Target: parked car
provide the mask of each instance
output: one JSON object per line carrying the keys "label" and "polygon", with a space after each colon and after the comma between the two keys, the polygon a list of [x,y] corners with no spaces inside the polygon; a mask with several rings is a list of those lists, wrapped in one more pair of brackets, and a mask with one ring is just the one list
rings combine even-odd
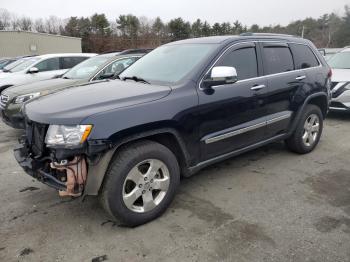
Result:
{"label": "parked car", "polygon": [[25,85],[11,87],[2,92],[0,99],[0,113],[3,121],[10,126],[14,128],[24,128],[24,118],[22,114],[21,109],[24,103],[29,101],[34,98],[61,90],[70,87],[78,85],[85,84],[98,80],[112,79],[117,77],[121,72],[143,56],[143,54],[118,55],[120,53],[110,53],[108,54],[100,55],[90,58],[75,66],[59,78],[46,80]]}
{"label": "parked car", "polygon": [[16,59],[14,58],[3,58],[5,59],[0,59],[0,70],[1,70],[6,66],[16,61]]}
{"label": "parked car", "polygon": [[8,87],[18,85],[27,84],[43,80],[50,79],[58,75],[62,75],[69,69],[90,57],[97,55],[95,54],[73,53],[71,54],[51,54],[27,58],[16,66],[9,70],[4,73],[0,74],[0,93]]}
{"label": "parked car", "polygon": [[25,56],[20,56],[8,58],[1,58],[0,61],[0,72],[1,74],[4,70],[5,72],[13,68],[19,64],[20,63],[24,61],[26,57],[27,58],[33,57],[36,55],[29,55]]}
{"label": "parked car", "polygon": [[120,74],[120,80],[96,83],[91,88],[77,87],[33,100],[24,106],[27,126],[25,135],[15,150],[15,156],[18,162],[28,174],[48,185],[59,190],[60,195],[78,196],[99,195],[104,206],[111,215],[130,226],[143,224],[161,215],[173,199],[180,182],[180,173],[187,178],[206,166],[278,140],[285,140],[287,145],[292,151],[302,154],[311,152],[319,142],[328,108],[331,71],[324,59],[310,41],[301,38],[279,35],[261,35],[251,34],[244,36],[225,36],[191,39],[167,44],[154,50]]}
{"label": "parked car", "polygon": [[17,66],[21,63],[25,62],[26,60],[30,58],[31,57],[24,57],[22,58],[21,58],[9,64],[8,64],[5,66],[0,70],[0,74],[3,73],[11,72],[10,71],[11,69]]}
{"label": "parked car", "polygon": [[334,55],[342,50],[344,48],[321,48],[323,49],[318,49],[325,58],[326,62],[327,61]]}
{"label": "parked car", "polygon": [[328,63],[332,69],[333,72],[331,89],[332,91],[332,97],[330,110],[335,111],[350,111],[350,48],[346,48],[336,54],[328,60]]}
{"label": "parked car", "polygon": [[331,105],[330,109],[333,111],[350,111],[350,48],[346,48],[336,54],[328,60],[328,63],[332,69],[333,72],[331,88],[332,94]]}

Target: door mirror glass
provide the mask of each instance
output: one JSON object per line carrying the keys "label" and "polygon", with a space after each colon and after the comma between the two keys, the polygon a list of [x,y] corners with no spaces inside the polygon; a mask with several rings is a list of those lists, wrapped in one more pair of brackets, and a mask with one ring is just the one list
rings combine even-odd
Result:
{"label": "door mirror glass", "polygon": [[28,73],[33,74],[40,72],[39,71],[39,69],[35,67],[33,67],[29,69],[28,72]]}
{"label": "door mirror glass", "polygon": [[204,88],[209,88],[213,86],[221,85],[230,84],[234,83],[238,81],[237,71],[234,67],[222,66],[217,66],[213,68],[212,69],[209,77],[203,81]]}
{"label": "door mirror glass", "polygon": [[110,73],[105,73],[107,74],[103,74],[98,77],[98,79],[101,79],[99,80],[114,78],[112,77],[116,74]]}

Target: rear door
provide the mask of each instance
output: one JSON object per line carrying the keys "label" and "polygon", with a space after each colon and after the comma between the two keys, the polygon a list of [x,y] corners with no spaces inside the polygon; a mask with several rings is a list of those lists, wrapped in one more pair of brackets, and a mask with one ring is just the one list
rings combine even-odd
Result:
{"label": "rear door", "polygon": [[[216,86],[209,90],[199,90],[199,101],[201,109],[199,125],[199,131],[201,139],[201,159],[202,161],[246,147],[262,140],[263,138],[266,126],[266,109],[263,101],[266,90],[267,83],[266,78],[260,77],[262,73],[260,61],[260,55],[256,47],[256,43],[248,43],[236,44],[223,55],[213,66],[228,66],[235,67],[237,71],[238,79],[237,83]],[[211,70],[208,73],[210,76]]]}
{"label": "rear door", "polygon": [[295,110],[292,106],[291,101],[306,81],[307,75],[301,70],[295,70],[293,56],[288,44],[283,42],[264,42],[260,44],[263,60],[264,73],[268,80],[268,91],[266,94],[267,98],[266,100],[267,120],[266,137],[267,139],[287,132],[290,123],[293,116],[293,111]]}

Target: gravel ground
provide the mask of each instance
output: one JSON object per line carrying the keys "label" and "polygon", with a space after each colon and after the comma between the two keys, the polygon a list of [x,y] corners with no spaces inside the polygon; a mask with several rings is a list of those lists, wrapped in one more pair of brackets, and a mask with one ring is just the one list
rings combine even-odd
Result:
{"label": "gravel ground", "polygon": [[333,262],[350,260],[350,115],[331,114],[327,119],[322,139],[318,147],[313,153],[301,156],[288,152],[282,143],[275,143],[208,168],[191,178],[182,180],[178,195],[168,211],[160,218],[150,223],[133,229],[121,227],[118,223],[110,221],[108,216],[99,205],[96,199],[91,197],[83,202],[79,200],[61,200],[55,191],[27,176],[16,163],[12,153],[12,149],[20,133],[0,124],[0,261],[184,261],[294,261]]}

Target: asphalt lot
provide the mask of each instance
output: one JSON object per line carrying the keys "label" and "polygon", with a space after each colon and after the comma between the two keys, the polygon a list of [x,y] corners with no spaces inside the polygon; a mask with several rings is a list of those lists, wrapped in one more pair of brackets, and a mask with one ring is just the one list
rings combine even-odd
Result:
{"label": "asphalt lot", "polygon": [[276,143],[221,163],[204,170],[192,178],[182,180],[180,191],[172,205],[162,217],[148,224],[133,229],[120,227],[118,223],[111,222],[95,198],[90,198],[83,202],[76,200],[61,200],[56,191],[35,181],[25,174],[15,162],[12,150],[20,133],[0,124],[0,261],[94,261],[155,261],[298,261],[329,262],[350,261],[350,115],[332,115],[327,120],[320,145],[312,154],[301,156],[288,152],[282,143]]}

